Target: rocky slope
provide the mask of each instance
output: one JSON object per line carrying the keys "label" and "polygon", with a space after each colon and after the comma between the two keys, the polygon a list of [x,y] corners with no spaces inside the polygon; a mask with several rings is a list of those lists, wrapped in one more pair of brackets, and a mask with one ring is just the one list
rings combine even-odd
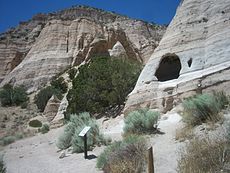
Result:
{"label": "rocky slope", "polygon": [[28,22],[21,22],[20,25],[0,35],[0,78],[1,86],[7,83],[26,86],[29,93],[35,91],[45,84],[54,76],[70,66],[77,65],[84,61],[86,61],[95,56],[100,55],[106,55],[128,57],[139,61],[145,64],[157,46],[165,31],[166,27],[157,25],[153,25],[139,20],[130,19],[124,16],[118,15],[111,12],[107,12],[97,9],[82,6],[78,6],[54,13],[44,14],[39,14],[35,16]]}
{"label": "rocky slope", "polygon": [[173,20],[170,24],[158,47],[154,52],[150,59],[144,68],[138,80],[136,87],[130,95],[125,107],[125,111],[127,112],[139,106],[154,108],[159,108],[164,112],[169,110],[183,98],[202,92],[209,92],[212,90],[223,90],[229,94],[230,94],[230,90],[229,86],[230,82],[230,14],[230,0],[184,0],[178,8],[175,16]]}

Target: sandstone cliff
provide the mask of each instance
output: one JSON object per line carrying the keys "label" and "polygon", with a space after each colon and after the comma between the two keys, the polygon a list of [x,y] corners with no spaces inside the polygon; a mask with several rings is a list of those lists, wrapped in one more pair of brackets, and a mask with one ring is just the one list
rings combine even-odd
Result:
{"label": "sandstone cliff", "polygon": [[212,90],[223,90],[229,94],[230,94],[230,26],[230,0],[184,0],[178,8],[175,16],[168,28],[159,45],[144,68],[133,91],[130,95],[125,108],[126,112],[141,106],[143,107],[158,108],[164,111],[170,110],[175,104],[183,98],[202,92],[209,92]]}
{"label": "sandstone cliff", "polygon": [[135,20],[109,12],[83,6],[79,6],[49,14],[39,14],[35,16],[28,22],[23,22],[17,27],[12,29],[7,32],[0,35],[0,78],[1,86],[7,83],[26,86],[29,93],[35,91],[45,84],[54,76],[70,66],[77,65],[97,55],[105,55],[122,56],[138,60],[144,64],[146,63],[161,39],[166,27],[157,25],[153,25],[139,20]]}

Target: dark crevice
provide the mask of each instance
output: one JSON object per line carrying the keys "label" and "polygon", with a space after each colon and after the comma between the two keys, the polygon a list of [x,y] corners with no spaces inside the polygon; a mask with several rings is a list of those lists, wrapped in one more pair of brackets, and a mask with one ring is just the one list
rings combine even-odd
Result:
{"label": "dark crevice", "polygon": [[192,58],[190,58],[187,63],[188,63],[188,66],[191,67],[192,63]]}

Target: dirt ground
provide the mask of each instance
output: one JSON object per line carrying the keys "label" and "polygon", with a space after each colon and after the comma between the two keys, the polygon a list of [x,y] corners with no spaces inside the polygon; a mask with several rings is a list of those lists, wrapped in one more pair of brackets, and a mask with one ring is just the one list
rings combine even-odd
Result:
{"label": "dirt ground", "polygon": [[[6,147],[4,151],[5,160],[7,169],[7,173],[88,173],[103,172],[96,168],[96,158],[103,150],[105,146],[93,148],[95,150],[88,152],[90,159],[84,160],[83,153],[77,154],[72,154],[67,152],[66,157],[61,159],[58,157],[62,154],[55,145],[57,138],[63,129],[63,127],[61,128],[52,130],[46,134],[39,134],[33,137],[28,138],[20,140]],[[166,134],[160,134],[150,137],[150,143],[154,148],[154,158],[156,173],[172,173],[176,172],[177,162],[178,157],[177,154],[177,150],[181,143],[175,141],[175,134],[176,128],[180,128],[180,123],[181,117],[175,113],[170,113],[172,114],[167,114],[162,117],[159,123],[159,129]],[[116,117],[118,118],[108,120],[104,119],[98,120],[99,124],[101,124],[101,128],[105,135],[110,136],[114,140],[118,140],[122,139],[122,130],[124,123],[123,116]]]}

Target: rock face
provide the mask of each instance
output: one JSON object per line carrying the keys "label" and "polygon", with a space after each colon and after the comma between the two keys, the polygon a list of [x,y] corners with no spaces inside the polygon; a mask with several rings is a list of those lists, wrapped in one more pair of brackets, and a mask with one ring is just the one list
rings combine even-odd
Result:
{"label": "rock face", "polygon": [[27,88],[29,93],[35,91],[44,85],[55,75],[70,66],[77,65],[98,55],[108,55],[111,48],[114,55],[120,55],[116,51],[123,47],[125,51],[121,53],[126,56],[135,59],[145,64],[157,46],[165,31],[166,27],[157,25],[153,25],[142,21],[130,19],[113,13],[87,7],[79,6],[53,13],[47,14],[39,14],[33,17],[30,21],[21,23],[18,27],[0,35],[0,74],[1,86],[7,83],[19,85],[23,85]]}
{"label": "rock face", "polygon": [[60,105],[60,101],[54,94],[49,100],[47,103],[47,104],[43,113],[44,117],[46,117],[48,122],[51,122],[55,117],[58,111]]}
{"label": "rock face", "polygon": [[184,0],[180,5],[173,20],[170,24],[158,47],[153,54],[143,70],[134,89],[130,95],[125,107],[125,111],[126,113],[140,106],[143,107],[157,108],[165,112],[169,110],[183,98],[202,92],[209,92],[212,90],[222,90],[230,94],[230,41],[230,0]]}

